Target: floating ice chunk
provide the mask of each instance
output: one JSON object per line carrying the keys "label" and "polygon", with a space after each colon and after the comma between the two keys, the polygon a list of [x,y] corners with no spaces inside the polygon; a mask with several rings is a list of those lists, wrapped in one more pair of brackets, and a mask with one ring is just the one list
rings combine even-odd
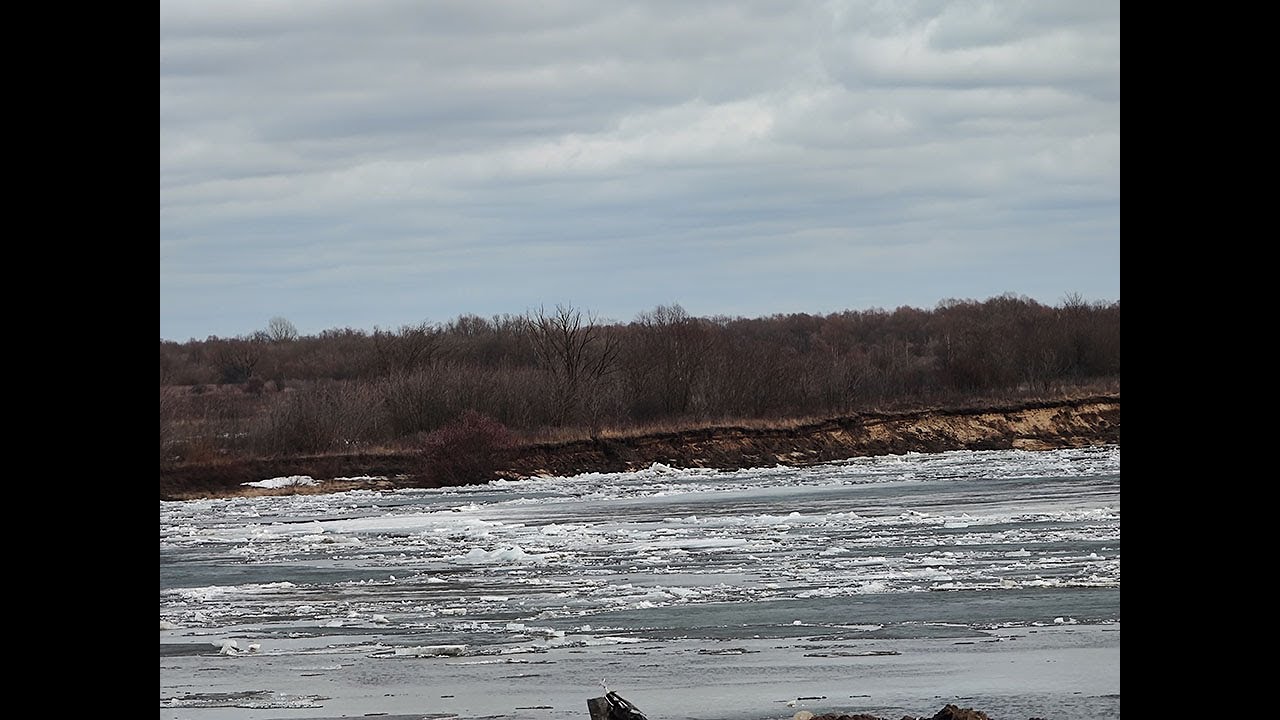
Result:
{"label": "floating ice chunk", "polygon": [[473,564],[530,563],[543,564],[556,555],[552,554],[535,554],[526,552],[521,546],[514,544],[508,544],[489,551],[473,547],[467,553],[446,559],[455,562]]}
{"label": "floating ice chunk", "polygon": [[621,644],[633,644],[646,642],[645,638],[640,638],[621,636],[603,636],[605,637],[591,638],[585,641],[585,646],[599,646]]}
{"label": "floating ice chunk", "polygon": [[261,644],[256,642],[248,644],[248,652],[253,653],[258,652],[261,648]]}
{"label": "floating ice chunk", "polygon": [[220,645],[219,654],[224,655],[236,655],[239,651],[239,647],[237,641],[233,639],[221,641]]}
{"label": "floating ice chunk", "polygon": [[167,620],[161,619],[160,622],[160,630],[174,630],[179,629],[179,626],[174,623]]}
{"label": "floating ice chunk", "polygon": [[389,620],[383,615],[379,614],[372,615],[371,622],[378,624],[388,624]]}
{"label": "floating ice chunk", "polygon": [[400,656],[426,657],[447,656],[458,656],[463,654],[466,650],[468,646],[464,644],[458,645],[437,645],[417,646],[396,648],[393,655]]}
{"label": "floating ice chunk", "polygon": [[319,534],[314,534],[301,536],[297,539],[303,542],[330,545],[340,544],[341,545],[364,545],[360,538],[338,535],[327,534],[323,528]]}

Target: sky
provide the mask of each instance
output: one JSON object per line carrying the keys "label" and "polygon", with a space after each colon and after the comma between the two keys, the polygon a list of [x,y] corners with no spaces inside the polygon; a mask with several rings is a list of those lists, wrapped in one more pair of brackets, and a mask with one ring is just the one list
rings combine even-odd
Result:
{"label": "sky", "polygon": [[982,300],[1009,293],[1057,306],[1070,294],[1094,303],[1120,300],[1120,20],[1117,0],[944,1],[830,0],[479,1],[160,0],[160,337],[171,340],[251,334],[283,316],[305,335],[345,327],[368,330],[571,306],[607,322],[626,322],[660,305],[680,304],[691,316],[759,317],[782,313],[933,307],[945,299]]}

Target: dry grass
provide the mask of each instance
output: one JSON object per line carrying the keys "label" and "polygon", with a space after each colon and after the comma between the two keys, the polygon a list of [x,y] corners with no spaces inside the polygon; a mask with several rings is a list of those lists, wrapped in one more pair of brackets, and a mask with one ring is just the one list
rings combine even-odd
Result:
{"label": "dry grass", "polygon": [[[233,428],[249,429],[293,394],[292,390],[251,395],[235,385],[211,386],[196,394],[188,387],[161,387],[162,419],[169,418],[167,461],[182,464],[214,464],[239,458],[258,457],[254,450],[218,437]],[[787,431],[833,419],[832,415],[805,415],[773,418],[734,417],[696,418],[600,427],[594,432],[587,426],[563,427],[509,428],[516,445],[554,444],[599,439],[623,440],[647,436],[722,428]],[[1027,388],[996,394],[974,394],[934,399],[928,402],[908,400],[862,406],[856,410],[860,413],[892,413],[997,406],[1014,402],[1049,400],[1073,400],[1094,396],[1120,394],[1119,379],[1084,383],[1056,388],[1049,392]],[[350,444],[315,453],[319,455],[340,455],[355,452],[371,455],[391,455],[419,450],[422,438],[420,433],[399,438]]]}
{"label": "dry grass", "polygon": [[[518,441],[525,444],[562,443],[594,439],[624,439],[692,431],[722,428],[741,428],[750,430],[789,431],[835,419],[830,415],[806,415],[776,418],[726,417],[708,419],[670,420],[621,426],[604,427],[594,434],[586,427],[547,427],[515,432]],[[1115,395],[1120,393],[1119,380],[1113,381],[1084,383],[1047,392],[1029,390],[1000,394],[970,395],[958,396],[948,401],[921,402],[917,401],[904,401],[867,406],[859,409],[859,413],[901,413],[990,406],[995,407],[1013,402],[1078,400],[1101,395]]]}

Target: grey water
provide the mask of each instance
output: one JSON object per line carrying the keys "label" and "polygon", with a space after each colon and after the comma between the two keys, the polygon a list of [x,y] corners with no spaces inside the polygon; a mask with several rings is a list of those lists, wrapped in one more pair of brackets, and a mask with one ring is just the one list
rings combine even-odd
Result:
{"label": "grey water", "polygon": [[605,684],[639,706],[650,719],[790,718],[797,712],[867,712],[887,717],[930,716],[948,702],[985,711],[993,718],[1119,718],[1120,450],[1113,446],[1053,451],[972,451],[866,458],[801,468],[769,468],[724,472],[655,466],[635,472],[509,481],[459,488],[168,502],[160,504],[161,718],[323,718],[356,716],[580,718]]}

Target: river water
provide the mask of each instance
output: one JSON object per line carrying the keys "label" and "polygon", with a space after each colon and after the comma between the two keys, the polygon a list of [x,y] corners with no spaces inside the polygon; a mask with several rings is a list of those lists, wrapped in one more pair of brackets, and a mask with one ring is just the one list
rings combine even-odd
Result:
{"label": "river water", "polygon": [[653,467],[637,472],[536,479],[447,489],[162,502],[160,509],[160,718],[228,719],[357,717],[587,719],[586,701],[608,686],[655,719],[791,718],[798,710],[929,716],[948,703],[985,710],[994,720],[1119,718],[1120,449],[1109,447],[1050,451],[971,451],[864,458],[803,468],[770,468],[724,472]]}

